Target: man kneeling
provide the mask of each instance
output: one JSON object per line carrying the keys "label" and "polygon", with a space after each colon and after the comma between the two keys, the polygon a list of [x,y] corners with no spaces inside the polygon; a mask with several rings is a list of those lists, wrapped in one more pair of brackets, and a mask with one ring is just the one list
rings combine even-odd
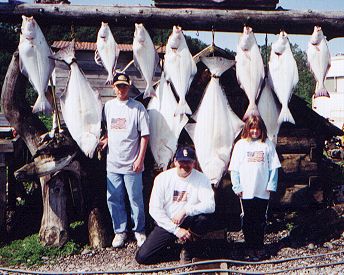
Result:
{"label": "man kneeling", "polygon": [[204,174],[194,169],[196,159],[195,152],[191,147],[182,147],[178,149],[174,162],[175,167],[159,174],[155,180],[150,199],[149,212],[156,223],[155,227],[139,250],[136,255],[136,261],[141,264],[151,264],[159,262],[164,254],[164,250],[178,239],[183,245],[181,256],[181,263],[190,262],[192,258],[191,243],[193,237],[203,235],[209,230],[212,223],[212,214],[215,210],[214,193],[209,180]]}

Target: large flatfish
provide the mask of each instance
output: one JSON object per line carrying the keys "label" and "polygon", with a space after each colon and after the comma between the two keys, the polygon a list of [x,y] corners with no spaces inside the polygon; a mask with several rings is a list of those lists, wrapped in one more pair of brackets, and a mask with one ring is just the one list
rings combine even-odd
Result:
{"label": "large flatfish", "polygon": [[281,125],[278,120],[280,113],[281,108],[271,89],[270,84],[266,81],[265,85],[260,95],[258,103],[258,109],[261,116],[266,126],[267,130],[268,137],[274,144],[276,147],[278,134]]}
{"label": "large flatfish", "polygon": [[243,123],[233,111],[230,106],[224,93],[220,85],[219,79],[223,72],[224,72],[233,66],[235,62],[219,57],[206,57],[200,59],[210,70],[212,77],[206,88],[205,92],[199,107],[192,117],[197,123],[188,123],[185,127],[194,143],[198,160],[202,170],[212,183],[217,187],[222,177],[226,172],[228,168],[232,146],[235,138],[241,130]]}
{"label": "large flatfish", "polygon": [[48,82],[55,66],[55,61],[49,58],[52,54],[51,49],[47,43],[43,34],[39,26],[33,17],[27,17],[23,15],[22,20],[20,40],[18,48],[19,54],[19,64],[21,73],[25,75],[29,80],[33,87],[38,92],[38,97],[33,107],[33,112],[51,113],[52,108],[45,95],[48,87]]}
{"label": "large flatfish", "polygon": [[74,46],[74,39],[67,48],[62,49],[54,55],[54,58],[69,64],[70,72],[66,88],[60,99],[62,115],[69,131],[71,135],[86,156],[92,157],[99,142],[101,125],[101,118],[102,106],[98,92],[93,90],[86,77],[76,62]]}
{"label": "large flatfish", "polygon": [[144,78],[146,82],[146,88],[143,97],[144,98],[155,96],[155,91],[153,87],[153,78],[155,70],[159,62],[159,56],[148,32],[142,24],[135,24],[135,30],[133,44],[133,54],[135,67],[139,70],[141,74]]}
{"label": "large flatfish", "polygon": [[166,170],[176,151],[180,133],[188,121],[187,115],[179,116],[175,116],[174,113],[178,104],[169,84],[165,79],[163,73],[159,84],[156,89],[156,96],[151,99],[147,108],[149,116],[150,138],[150,147],[154,158],[159,168]]}
{"label": "large flatfish", "polygon": [[292,93],[296,86],[298,82],[299,78],[297,65],[292,53],[289,42],[288,37],[286,32],[281,31],[277,40],[273,43],[271,47],[271,51],[269,63],[269,81],[272,88],[277,96],[279,100],[282,105],[281,111],[278,119],[278,123],[289,122],[295,124],[294,119],[288,107],[288,104],[292,95]]}
{"label": "large flatfish", "polygon": [[194,76],[197,72],[196,64],[193,59],[188,47],[184,36],[181,28],[174,25],[172,34],[169,36],[168,41],[166,46],[166,50],[164,68],[166,75],[166,79],[172,83],[179,97],[179,102],[175,112],[176,115],[191,114],[192,112],[185,99],[185,97],[188,91]]}
{"label": "large flatfish", "polygon": [[112,84],[114,73],[119,55],[120,51],[119,47],[114,38],[108,23],[102,22],[100,28],[98,32],[96,44],[97,45],[97,49],[95,53],[95,62],[99,65],[104,67],[108,73],[108,78],[107,76],[106,84]]}
{"label": "large flatfish", "polygon": [[314,95],[315,98],[323,96],[330,97],[328,92],[325,87],[324,83],[326,75],[331,65],[331,58],[329,50],[327,44],[326,39],[320,26],[315,26],[313,33],[308,44],[307,53],[307,57],[310,69],[313,73],[316,80],[316,87]]}
{"label": "large flatfish", "polygon": [[237,47],[236,64],[236,74],[239,85],[243,89],[249,100],[249,105],[242,119],[245,120],[251,115],[260,115],[256,104],[256,100],[258,96],[262,86],[264,79],[265,74],[263,62],[260,51],[255,38],[252,28],[245,26]]}

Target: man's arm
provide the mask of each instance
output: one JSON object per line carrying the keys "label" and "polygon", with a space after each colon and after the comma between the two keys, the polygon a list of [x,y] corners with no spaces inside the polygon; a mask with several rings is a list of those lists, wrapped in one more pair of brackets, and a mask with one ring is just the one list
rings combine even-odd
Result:
{"label": "man's arm", "polygon": [[136,172],[141,172],[143,168],[144,160],[146,151],[148,144],[149,139],[149,135],[145,135],[147,136],[142,136],[140,142],[140,148],[138,156],[134,162],[133,167],[133,171]]}
{"label": "man's arm", "polygon": [[194,205],[190,205],[185,208],[186,215],[189,216],[193,216],[201,214],[206,214],[213,213],[215,210],[215,206],[214,193],[210,184],[209,180],[205,180],[207,181],[200,181],[200,185],[197,191],[198,195],[198,203]]}

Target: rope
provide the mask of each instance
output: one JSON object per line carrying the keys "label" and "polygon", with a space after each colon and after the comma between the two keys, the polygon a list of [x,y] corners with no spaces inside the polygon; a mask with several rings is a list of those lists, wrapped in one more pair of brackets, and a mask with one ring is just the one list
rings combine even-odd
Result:
{"label": "rope", "polygon": [[[222,259],[203,261],[181,265],[174,266],[170,267],[160,268],[129,270],[119,270],[99,272],[84,272],[53,272],[53,274],[59,275],[76,274],[124,274],[129,273],[133,274],[138,273],[144,273],[161,272],[174,270],[178,269],[191,267],[201,265],[221,263],[227,263],[243,265],[254,265],[273,264],[280,263],[297,260],[309,258],[314,258],[340,254],[344,252],[344,250],[340,251],[334,252],[329,253],[296,257],[277,260],[254,262],[240,261],[228,259]],[[286,269],[273,270],[267,271],[245,271],[230,269],[207,269],[183,272],[179,273],[173,273],[181,275],[203,273],[225,272],[229,272],[243,274],[268,274],[283,273],[285,272],[303,269],[318,268],[337,265],[344,264],[344,261],[337,262],[333,262],[321,264],[317,264],[308,266],[299,266]],[[41,272],[20,270],[16,269],[2,268],[0,266],[0,271],[12,273],[17,274],[34,274],[32,275],[41,274],[39,275],[52,274],[51,272]]]}

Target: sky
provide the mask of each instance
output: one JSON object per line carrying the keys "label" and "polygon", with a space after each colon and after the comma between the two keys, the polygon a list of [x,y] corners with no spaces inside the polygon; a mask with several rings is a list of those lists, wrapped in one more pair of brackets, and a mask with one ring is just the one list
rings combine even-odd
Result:
{"label": "sky", "polygon": [[[279,4],[276,6],[280,6],[285,9],[300,10],[329,11],[344,11],[344,0],[290,0],[279,0]],[[119,5],[138,5],[147,6],[155,4],[152,0],[70,0],[72,4],[79,5],[107,5],[109,6],[118,4]],[[217,32],[215,35],[215,44],[223,49],[227,48],[236,52],[236,47],[240,33],[225,33]],[[344,53],[344,38],[336,38],[327,42],[332,56],[340,53]],[[289,34],[289,39],[292,44],[297,44],[301,50],[306,51],[308,42],[310,35],[293,35]],[[197,37],[196,31],[187,31],[184,33],[201,40],[207,44],[211,44],[212,37],[211,32],[199,32]],[[256,34],[257,41],[259,45],[265,45],[265,34]],[[270,44],[277,39],[276,34],[268,34],[268,44]],[[26,0],[26,2],[31,3],[34,1],[32,0]],[[8,2],[6,1],[0,0],[0,2]],[[330,1],[331,5],[328,5]]]}

